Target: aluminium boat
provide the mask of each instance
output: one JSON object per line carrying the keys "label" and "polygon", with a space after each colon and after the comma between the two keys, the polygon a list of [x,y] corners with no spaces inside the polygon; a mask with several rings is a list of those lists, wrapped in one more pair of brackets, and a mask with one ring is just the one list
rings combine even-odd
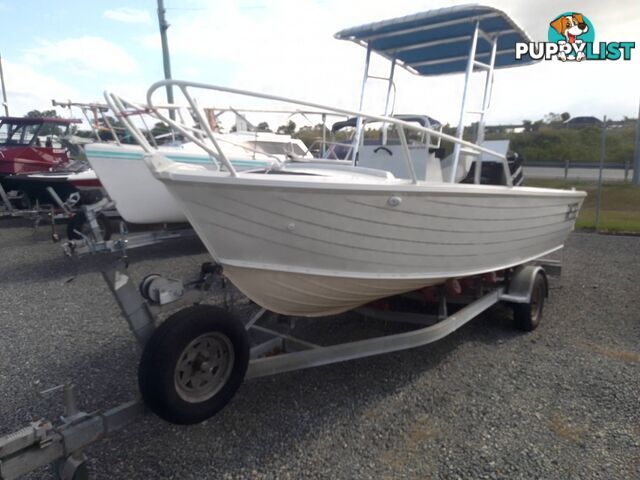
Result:
{"label": "aluminium boat", "polygon": [[[182,81],[165,81],[154,84],[148,92],[148,104],[153,111],[153,92],[169,83],[179,88],[190,101],[191,89],[203,89],[316,108],[358,118],[351,164],[285,162],[254,171],[237,171],[207,130],[210,143],[199,145],[225,167],[219,171],[177,162],[147,145],[144,160],[154,176],[166,186],[226,276],[248,297],[268,310],[287,315],[318,316],[339,313],[378,299],[438,284],[452,279],[508,269],[562,249],[586,194],[580,191],[515,186],[506,156],[483,146],[484,121],[494,70],[518,65],[514,55],[514,43],[530,39],[504,12],[490,7],[467,6],[436,10],[345,30],[336,35],[367,46],[367,64],[372,51],[407,69],[422,76],[465,72],[465,88],[458,130],[454,136],[392,116],[370,114],[237,89]],[[404,175],[398,177],[388,170],[363,167],[358,161],[364,123],[380,122],[394,126],[400,142],[389,161],[405,163]],[[483,107],[476,143],[463,140],[466,90],[474,67],[487,73]],[[407,141],[411,134],[424,134],[454,145],[448,156],[420,162],[421,173]],[[503,165],[502,185],[482,184],[483,157],[489,156]],[[157,116],[196,140],[192,132],[155,110]],[[473,169],[473,183],[463,183]]]}

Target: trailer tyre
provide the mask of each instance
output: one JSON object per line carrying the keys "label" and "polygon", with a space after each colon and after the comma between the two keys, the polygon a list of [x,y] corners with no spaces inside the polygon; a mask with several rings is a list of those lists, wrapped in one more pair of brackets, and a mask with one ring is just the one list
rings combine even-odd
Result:
{"label": "trailer tyre", "polygon": [[[84,211],[79,211],[67,222],[67,238],[70,240],[77,240],[83,237],[76,232],[81,232],[86,236],[93,238],[91,230]],[[111,237],[112,231],[109,219],[104,214],[98,214],[96,218],[103,240],[109,240]]]}
{"label": "trailer tyre", "polygon": [[146,404],[156,415],[169,422],[177,424],[193,424],[201,422],[213,416],[229,402],[243,381],[248,366],[250,350],[248,338],[244,325],[229,312],[221,308],[207,305],[199,305],[184,309],[174,314],[158,327],[144,348],[138,371],[139,388]]}
{"label": "trailer tyre", "polygon": [[524,331],[532,331],[537,328],[542,318],[544,303],[547,292],[546,280],[543,274],[538,273],[535,277],[531,295],[530,303],[514,303],[513,306],[514,321],[517,328]]}

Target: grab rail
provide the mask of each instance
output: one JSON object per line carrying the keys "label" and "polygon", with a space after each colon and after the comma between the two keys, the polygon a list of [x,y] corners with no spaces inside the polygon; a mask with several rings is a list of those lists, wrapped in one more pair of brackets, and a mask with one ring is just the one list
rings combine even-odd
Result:
{"label": "grab rail", "polygon": [[[275,95],[255,92],[239,89],[196,82],[177,80],[163,80],[155,83],[147,90],[147,104],[156,117],[180,131],[208,152],[217,157],[213,150],[202,142],[197,142],[194,136],[179,123],[169,118],[158,110],[153,101],[153,96],[156,91],[169,85],[178,87],[192,108],[204,132],[218,151],[219,158],[233,177],[239,175],[219,147],[208,124],[188,89],[191,88],[224,92],[226,93],[288,103],[331,112],[368,119],[372,121],[383,122],[394,124],[398,129],[405,159],[414,184],[418,181],[413,167],[404,129],[423,132],[462,147],[466,147],[476,152],[481,152],[501,160],[507,185],[512,186],[511,176],[506,156],[492,150],[441,132],[433,129],[416,125],[400,119],[329,106]],[[477,168],[481,168],[482,159],[479,154],[478,163]],[[455,183],[455,171],[448,182]]]}
{"label": "grab rail", "polygon": [[[143,113],[152,114],[159,118],[154,112],[159,108],[166,108],[165,106],[157,107],[153,110],[150,107],[126,100],[116,94],[109,92],[103,92],[107,103],[107,107],[113,111],[116,116],[125,124],[126,128],[132,135],[145,152],[150,154],[159,148],[154,138],[152,141],[153,145],[151,145],[144,133],[129,118]],[[217,152],[214,153],[202,140],[201,130],[185,124],[183,116],[179,114],[182,123],[173,122],[171,126],[178,130],[207,152],[214,162],[215,166],[219,169],[218,158]],[[280,163],[281,159],[276,155],[261,150],[257,148],[253,148],[249,145],[218,137],[216,140],[219,143],[227,144],[251,153],[254,155],[258,154],[268,158],[274,163]],[[146,129],[149,130],[147,124],[143,121]],[[173,106],[174,111],[180,108]],[[130,108],[135,110],[130,112]]]}

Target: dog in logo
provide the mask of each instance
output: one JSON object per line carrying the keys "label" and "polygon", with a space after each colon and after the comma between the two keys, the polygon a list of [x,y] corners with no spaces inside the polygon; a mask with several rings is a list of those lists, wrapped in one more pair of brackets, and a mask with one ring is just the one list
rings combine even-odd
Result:
{"label": "dog in logo", "polygon": [[[562,45],[567,43],[572,44],[579,44],[584,42],[576,37],[588,32],[589,28],[588,26],[584,21],[582,14],[575,12],[569,15],[564,15],[559,17],[550,23],[550,26],[561,35],[565,37],[565,40],[558,41],[558,44]],[[575,59],[577,61],[582,61],[585,57],[584,52],[577,52]],[[558,58],[563,62],[567,60],[567,56],[565,52],[561,51],[558,55]]]}

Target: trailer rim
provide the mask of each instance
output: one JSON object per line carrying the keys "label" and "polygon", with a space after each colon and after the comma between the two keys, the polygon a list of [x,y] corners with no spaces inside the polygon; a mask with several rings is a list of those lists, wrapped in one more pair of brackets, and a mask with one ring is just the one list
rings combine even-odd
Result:
{"label": "trailer rim", "polygon": [[192,340],[182,352],[176,365],[174,373],[174,383],[177,394],[186,402],[195,403],[206,401],[218,393],[227,382],[233,369],[235,352],[232,343],[228,337],[220,332],[208,332]]}

